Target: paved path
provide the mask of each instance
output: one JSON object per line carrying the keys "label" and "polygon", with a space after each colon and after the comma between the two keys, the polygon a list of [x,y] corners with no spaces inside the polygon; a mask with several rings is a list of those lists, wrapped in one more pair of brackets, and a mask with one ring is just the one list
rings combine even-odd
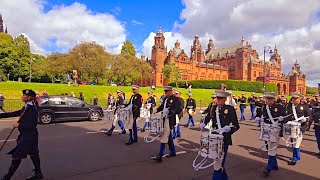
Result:
{"label": "paved path", "polygon": [[[111,138],[98,131],[102,128],[110,127],[110,124],[105,125],[103,121],[95,122],[81,121],[83,122],[73,122],[44,125],[39,125],[40,141],[40,152],[42,163],[43,172],[46,178],[60,180],[66,179],[75,180],[128,180],[143,180],[147,179],[160,180],[210,180],[214,169],[210,168],[195,172],[192,167],[192,162],[196,155],[199,144],[199,128],[186,128],[182,127],[182,138],[175,140],[177,151],[183,153],[174,158],[168,159],[165,158],[161,164],[152,163],[150,157],[157,154],[159,146],[159,142],[155,142],[148,144],[143,141],[143,138],[148,132],[139,133],[139,143],[129,146],[124,145],[128,138],[128,135],[122,135],[114,134]],[[227,158],[226,167],[228,173],[231,179],[240,180],[257,180],[266,178],[261,177],[260,173],[264,168],[267,162],[265,153],[261,152],[258,148],[261,143],[258,140],[259,129],[255,122],[248,120],[241,123],[241,129],[233,135],[233,139],[234,145],[229,148],[229,153]],[[313,130],[306,133],[303,143],[304,147],[301,154],[302,160],[294,167],[286,165],[291,155],[290,148],[285,147],[283,142],[281,142],[278,159],[280,170],[272,172],[270,179],[289,180],[295,179],[312,180],[319,179],[320,175],[320,159],[314,154],[317,152],[316,143]],[[10,163],[10,157],[4,153],[14,147],[17,132],[14,132],[4,150],[0,154],[0,174],[5,173]],[[22,163],[13,179],[20,180],[31,174],[33,166],[30,159],[26,159]],[[8,119],[5,121],[0,120],[0,142],[1,144],[10,131],[10,127],[15,119]],[[198,114],[195,120],[199,122],[200,118]],[[144,122],[139,122],[140,128]],[[184,116],[183,123],[187,120]],[[248,118],[250,112],[246,112]]]}

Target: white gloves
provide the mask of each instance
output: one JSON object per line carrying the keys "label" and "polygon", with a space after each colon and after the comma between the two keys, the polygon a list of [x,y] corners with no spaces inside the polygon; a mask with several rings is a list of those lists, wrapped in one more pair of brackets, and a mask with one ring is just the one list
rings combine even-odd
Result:
{"label": "white gloves", "polygon": [[301,121],[304,122],[308,121],[307,120],[307,118],[305,117],[301,117]]}
{"label": "white gloves", "polygon": [[169,109],[168,108],[164,108],[162,112],[162,116],[163,118],[167,118],[169,114]]}
{"label": "white gloves", "polygon": [[256,117],[255,120],[255,121],[259,121],[260,119],[260,117]]}
{"label": "white gloves", "polygon": [[124,109],[127,110],[132,110],[132,105],[131,104],[129,105]]}
{"label": "white gloves", "polygon": [[224,126],[224,127],[220,129],[220,132],[225,133],[223,132],[227,133],[231,131],[231,127],[227,126]]}
{"label": "white gloves", "polygon": [[200,110],[200,112],[202,115],[204,111],[202,110]]}
{"label": "white gloves", "polygon": [[282,116],[279,116],[278,119],[281,123],[284,119]]}
{"label": "white gloves", "polygon": [[200,128],[201,130],[206,126],[205,123],[200,123]]}

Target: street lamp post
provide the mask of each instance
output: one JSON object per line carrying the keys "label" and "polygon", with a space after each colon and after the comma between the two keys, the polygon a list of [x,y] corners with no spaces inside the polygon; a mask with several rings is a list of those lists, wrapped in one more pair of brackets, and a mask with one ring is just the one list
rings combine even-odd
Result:
{"label": "street lamp post", "polygon": [[265,64],[266,64],[265,59],[266,52],[269,52],[267,53],[272,54],[272,51],[270,46],[265,46],[264,49],[264,57],[263,72],[263,86],[262,91],[263,89],[263,94],[265,94],[266,88],[265,83],[266,71],[265,73],[266,69]]}

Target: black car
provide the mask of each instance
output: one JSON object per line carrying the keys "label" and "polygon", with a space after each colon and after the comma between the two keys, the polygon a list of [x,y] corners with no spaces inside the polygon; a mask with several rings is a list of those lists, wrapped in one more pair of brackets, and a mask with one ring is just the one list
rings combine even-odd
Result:
{"label": "black car", "polygon": [[99,106],[91,105],[87,104],[81,100],[73,97],[67,96],[41,96],[39,102],[38,101],[39,107],[39,122],[43,124],[48,124],[52,122],[58,121],[77,120],[88,120],[95,121],[100,120],[103,116],[103,109]]}

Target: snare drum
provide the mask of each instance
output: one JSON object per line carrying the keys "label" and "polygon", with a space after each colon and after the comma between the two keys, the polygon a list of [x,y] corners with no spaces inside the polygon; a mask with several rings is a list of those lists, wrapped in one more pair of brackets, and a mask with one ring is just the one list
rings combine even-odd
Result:
{"label": "snare drum", "polygon": [[114,116],[114,110],[105,110],[103,111],[104,115],[104,118],[103,119],[109,122],[109,121],[113,121],[115,117]]}
{"label": "snare drum", "polygon": [[284,123],[283,133],[284,135],[288,135],[292,138],[298,138],[301,134],[301,123],[292,121],[290,121],[285,124]]}
{"label": "snare drum", "polygon": [[201,133],[200,146],[201,152],[201,156],[205,158],[207,157],[214,160],[222,160],[223,158],[224,153],[223,152],[223,139],[224,139],[223,135],[217,134],[211,134],[208,132],[203,132]]}
{"label": "snare drum", "polygon": [[192,115],[196,113],[195,112],[193,109],[189,109],[188,112],[188,114]]}
{"label": "snare drum", "polygon": [[270,124],[263,124],[261,127],[259,138],[259,140],[268,142],[272,142],[274,143],[278,142],[279,138],[279,136],[280,128],[277,126]]}
{"label": "snare drum", "polygon": [[163,133],[163,122],[162,118],[152,117],[149,124],[150,124],[149,134],[152,135],[157,135]]}

